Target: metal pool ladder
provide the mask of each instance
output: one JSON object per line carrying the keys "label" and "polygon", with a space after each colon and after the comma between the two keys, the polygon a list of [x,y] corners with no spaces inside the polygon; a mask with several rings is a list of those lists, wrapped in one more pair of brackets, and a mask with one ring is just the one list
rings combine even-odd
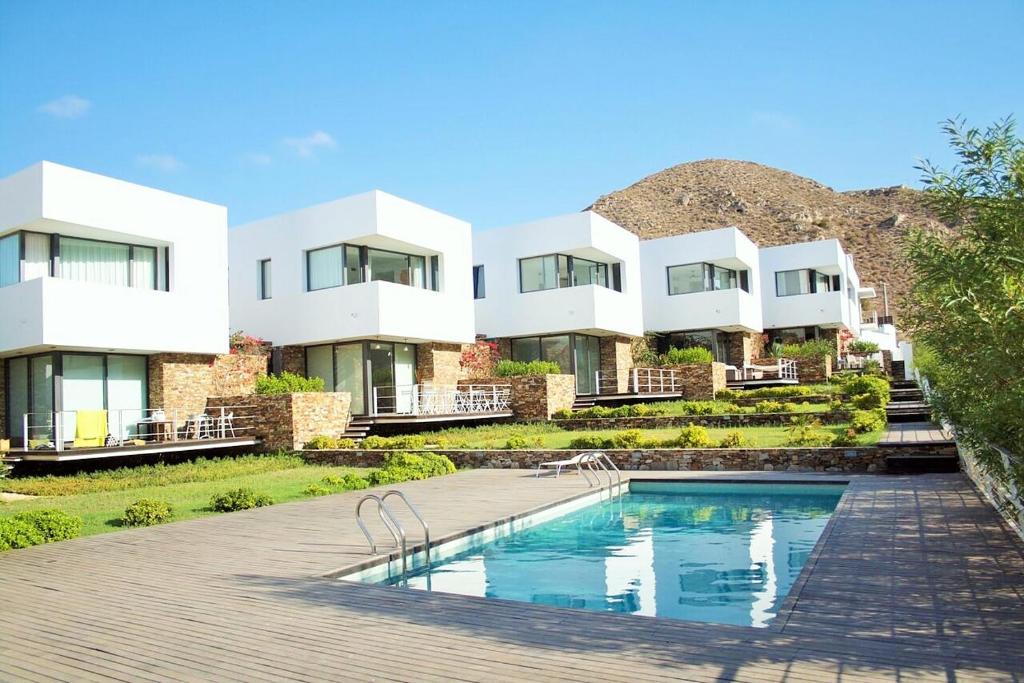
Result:
{"label": "metal pool ladder", "polygon": [[[622,483],[621,472],[609,456],[604,451],[595,451],[584,456],[581,460],[581,464],[586,464],[588,469],[593,473],[597,482],[601,483],[597,473],[598,469],[604,472],[607,478],[610,498],[622,495]],[[614,472],[616,479],[613,486],[611,472]],[[587,478],[588,484],[590,484],[589,478]]]}
{"label": "metal pool ladder", "polygon": [[431,564],[431,547],[429,526],[425,520],[419,512],[403,493],[397,490],[389,490],[381,496],[374,494],[366,494],[358,502],[356,508],[356,517],[357,523],[367,540],[372,554],[377,554],[377,544],[361,516],[361,508],[367,501],[372,500],[376,502],[379,517],[391,535],[395,543],[394,547],[400,550],[400,555],[402,570],[402,580],[405,585],[408,581],[408,558],[407,535],[405,530],[385,501],[392,496],[398,496],[422,526],[424,534],[426,565],[429,572]]}

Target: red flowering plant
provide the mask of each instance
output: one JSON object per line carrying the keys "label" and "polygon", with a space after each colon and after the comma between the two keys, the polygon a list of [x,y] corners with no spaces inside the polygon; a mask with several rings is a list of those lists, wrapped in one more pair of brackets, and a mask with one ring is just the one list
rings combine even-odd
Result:
{"label": "red flowering plant", "polygon": [[464,347],[461,355],[460,364],[468,376],[474,378],[480,378],[494,376],[494,367],[500,357],[497,343],[483,340],[478,340],[474,345]]}
{"label": "red flowering plant", "polygon": [[246,334],[242,331],[238,331],[231,334],[229,340],[230,354],[243,354],[247,355],[264,354],[268,351],[267,344],[264,340],[258,337]]}

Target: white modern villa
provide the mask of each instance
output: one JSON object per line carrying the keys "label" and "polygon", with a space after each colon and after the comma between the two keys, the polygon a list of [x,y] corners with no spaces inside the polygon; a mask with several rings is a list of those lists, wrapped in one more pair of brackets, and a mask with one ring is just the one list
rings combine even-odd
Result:
{"label": "white modern villa", "polygon": [[328,390],[351,393],[353,415],[419,412],[421,389],[428,385],[450,387],[458,383],[461,345],[474,342],[473,305],[471,278],[471,228],[468,223],[381,191],[371,191],[246,224],[230,230],[230,292],[232,329],[259,336],[275,345],[274,367],[324,379]]}
{"label": "white modern villa", "polygon": [[702,346],[711,351],[716,361],[741,368],[759,355],[762,330],[762,298],[758,247],[736,227],[727,228],[641,241],[640,250],[643,279],[643,311],[645,332],[657,334],[658,352],[664,352],[670,347]]}
{"label": "white modern villa", "polygon": [[862,287],[851,256],[844,252],[838,239],[823,240],[764,248],[760,250],[761,284],[763,295],[763,325],[769,343],[801,342],[817,338],[835,339],[838,343],[844,338],[859,338],[861,322],[861,300],[875,297],[874,289]]}
{"label": "white modern villa", "polygon": [[149,434],[154,413],[166,422],[180,409],[180,420],[165,430],[177,433],[195,407],[175,390],[174,369],[191,364],[209,365],[209,355],[228,352],[227,244],[225,207],[42,161],[0,181],[0,373],[0,435],[41,450],[62,450],[65,446],[100,447]]}
{"label": "white modern villa", "polygon": [[576,375],[577,394],[618,393],[627,390],[631,363],[630,338],[643,335],[639,239],[632,233],[590,211],[477,232],[473,240],[473,274],[477,335],[498,341],[502,357],[520,361],[543,360],[557,363],[565,372]]}

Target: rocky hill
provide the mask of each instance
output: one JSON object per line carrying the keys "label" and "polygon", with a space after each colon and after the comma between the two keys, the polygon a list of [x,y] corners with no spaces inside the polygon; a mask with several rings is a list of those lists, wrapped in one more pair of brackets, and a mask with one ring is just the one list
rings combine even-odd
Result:
{"label": "rocky hill", "polygon": [[589,208],[645,239],[706,230],[736,225],[760,247],[837,237],[848,252],[852,253],[863,285],[877,288],[877,310],[882,311],[882,282],[887,285],[891,312],[898,318],[910,285],[910,275],[903,255],[902,240],[911,227],[948,231],[922,204],[920,192],[902,186],[860,191],[838,192],[813,180],[789,172],[750,162],[727,160],[705,160],[681,164],[651,175],[628,187],[601,197]]}

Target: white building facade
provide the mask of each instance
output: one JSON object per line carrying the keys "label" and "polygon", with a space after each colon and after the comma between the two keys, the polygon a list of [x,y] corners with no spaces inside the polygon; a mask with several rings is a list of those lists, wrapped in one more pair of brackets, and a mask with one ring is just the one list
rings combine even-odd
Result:
{"label": "white building facade", "polygon": [[477,334],[498,341],[502,357],[520,361],[544,360],[558,363],[564,372],[576,375],[578,394],[614,393],[625,389],[630,365],[630,338],[643,335],[642,294],[639,241],[635,235],[590,211],[475,233],[473,245],[473,274]]}
{"label": "white building facade", "polygon": [[762,298],[758,248],[736,227],[727,228],[647,240],[640,243],[642,274],[644,327],[646,331],[657,335],[658,350],[663,353],[670,347],[702,346],[711,351],[717,361],[741,367],[757,355],[762,331]]}
{"label": "white building facade", "polygon": [[401,388],[426,383],[456,384],[461,345],[474,342],[470,224],[383,192],[372,191],[243,225],[230,230],[231,328],[261,337],[279,347],[279,368],[324,379],[328,390],[351,392],[353,415],[403,410],[402,402],[409,400]]}
{"label": "white building facade", "polygon": [[228,352],[227,215],[225,207],[42,161],[0,181],[0,368],[3,372],[3,433],[17,441],[24,440],[25,415],[30,415],[30,439],[45,444],[55,438],[51,415],[62,414],[64,438],[72,439],[77,431],[76,414],[105,411],[110,421],[109,433],[130,434],[150,406],[150,375],[161,371],[153,363],[158,354],[218,354]]}

